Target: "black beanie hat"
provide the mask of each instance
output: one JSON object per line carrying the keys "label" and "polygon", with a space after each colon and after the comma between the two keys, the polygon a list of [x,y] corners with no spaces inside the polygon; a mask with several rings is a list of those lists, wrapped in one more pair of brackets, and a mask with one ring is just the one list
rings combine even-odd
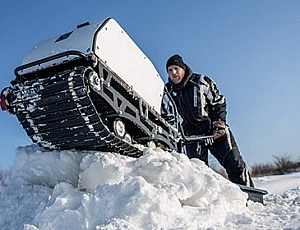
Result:
{"label": "black beanie hat", "polygon": [[186,67],[186,66],[184,62],[183,61],[181,56],[177,54],[174,55],[168,59],[167,63],[166,64],[166,68],[168,71],[168,67],[172,65],[176,65],[184,69],[185,71]]}

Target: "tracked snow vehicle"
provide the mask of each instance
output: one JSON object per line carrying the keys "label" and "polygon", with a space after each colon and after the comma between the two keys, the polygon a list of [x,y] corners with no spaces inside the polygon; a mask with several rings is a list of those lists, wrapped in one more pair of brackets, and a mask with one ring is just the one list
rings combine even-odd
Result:
{"label": "tracked snow vehicle", "polygon": [[[196,140],[211,144],[214,136],[198,136],[186,137],[177,123],[177,127],[173,127],[161,117],[159,112],[164,88],[164,83],[152,63],[114,19],[110,18],[99,24],[92,24],[86,23],[78,26],[75,30],[39,43],[24,57],[22,65],[15,69],[15,79],[11,82],[11,86],[1,91],[1,108],[15,115],[32,141],[43,147],[50,149],[63,149],[94,150],[113,151],[127,156],[138,157],[143,153],[139,145],[155,145],[167,150],[182,152],[182,148],[186,142]],[[262,203],[266,191],[248,187],[240,186],[242,190],[248,193],[250,199]]]}
{"label": "tracked snow vehicle", "polygon": [[162,118],[159,113],[164,84],[162,80],[152,63],[114,19],[107,19],[103,23],[91,25],[87,23],[78,26],[75,30],[39,43],[24,57],[22,65],[15,69],[16,78],[11,82],[12,86],[3,90],[1,94],[1,108],[15,114],[30,138],[40,146],[51,149],[75,149],[115,151],[121,154],[132,156],[139,156],[141,151],[136,144],[155,144],[165,148],[178,150],[178,132]]}

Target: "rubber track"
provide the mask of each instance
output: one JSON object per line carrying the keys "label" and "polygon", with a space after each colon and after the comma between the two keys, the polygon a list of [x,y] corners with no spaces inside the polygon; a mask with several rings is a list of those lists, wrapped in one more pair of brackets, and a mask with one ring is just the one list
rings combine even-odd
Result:
{"label": "rubber track", "polygon": [[103,123],[100,116],[97,112],[84,84],[84,79],[83,75],[86,67],[78,67],[73,70],[65,71],[49,78],[27,81],[23,85],[19,85],[19,89],[15,91],[16,99],[13,106],[17,108],[17,117],[30,138],[41,146],[50,149],[63,149],[96,150],[113,152],[134,157],[139,157],[142,153],[138,148],[124,141],[110,132],[108,128]]}

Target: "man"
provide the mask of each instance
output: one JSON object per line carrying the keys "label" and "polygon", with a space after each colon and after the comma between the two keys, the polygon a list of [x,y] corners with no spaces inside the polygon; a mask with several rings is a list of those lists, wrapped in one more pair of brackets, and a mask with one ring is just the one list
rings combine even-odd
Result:
{"label": "man", "polygon": [[208,149],[225,169],[231,182],[239,184],[254,187],[245,163],[243,160],[233,136],[232,132],[226,124],[226,101],[224,96],[220,94],[215,82],[210,78],[206,76],[194,73],[189,66],[184,63],[182,57],[177,54],[168,59],[166,66],[167,71],[169,76],[168,81],[165,86],[164,96],[162,102],[162,117],[172,124],[174,124],[175,104],[181,120],[181,124],[185,135],[189,136],[194,135],[214,135],[214,143],[210,145],[201,144],[197,141],[192,141],[185,146],[185,152],[189,158],[197,158],[203,161],[208,165]]}

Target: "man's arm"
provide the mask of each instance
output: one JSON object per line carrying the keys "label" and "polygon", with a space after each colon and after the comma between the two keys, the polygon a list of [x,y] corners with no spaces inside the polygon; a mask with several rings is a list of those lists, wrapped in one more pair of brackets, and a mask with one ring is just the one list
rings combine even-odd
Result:
{"label": "man's arm", "polygon": [[225,97],[221,94],[220,93],[214,80],[206,76],[203,77],[204,81],[206,82],[207,88],[206,96],[208,101],[209,106],[210,114],[209,116],[212,121],[224,121],[226,124],[226,117],[227,113],[226,106],[226,101]]}

